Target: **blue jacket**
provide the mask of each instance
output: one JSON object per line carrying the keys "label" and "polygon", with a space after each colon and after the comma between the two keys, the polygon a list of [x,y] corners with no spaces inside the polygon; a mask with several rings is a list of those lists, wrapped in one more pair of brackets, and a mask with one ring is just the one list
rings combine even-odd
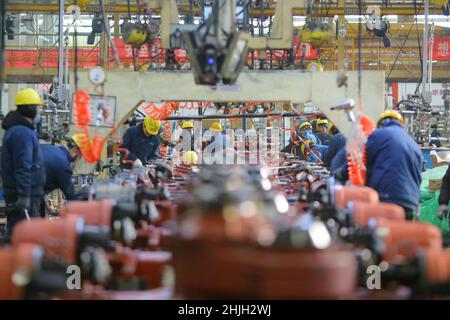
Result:
{"label": "blue jacket", "polygon": [[160,159],[160,147],[161,137],[153,135],[146,136],[143,131],[143,124],[141,124],[128,128],[123,137],[122,147],[129,150],[128,160],[133,160],[140,159],[144,165],[145,164],[152,160]]}
{"label": "blue jacket", "polygon": [[315,145],[319,145],[320,143],[319,139],[312,133],[306,133],[306,140],[313,141]]}
{"label": "blue jacket", "polygon": [[348,172],[348,167],[347,152],[344,144],[344,147],[340,149],[337,153],[333,158],[330,165],[330,170],[331,174],[337,178],[340,182],[344,183],[349,179]]}
{"label": "blue jacket", "polygon": [[409,209],[416,210],[419,203],[422,165],[422,154],[417,144],[402,127],[397,121],[391,120],[385,124],[385,126],[374,131],[366,143],[367,153],[367,174],[366,185],[378,191],[379,195],[381,201],[386,202],[394,203]]}
{"label": "blue jacket", "polygon": [[317,133],[316,132],[316,136],[319,140],[321,145],[323,145],[328,146],[330,142],[330,141],[332,138],[333,137],[327,134],[321,135],[323,134]]}
{"label": "blue jacket", "polygon": [[328,151],[324,159],[324,166],[329,167],[330,167],[334,157],[337,155],[340,150],[345,149],[346,142],[346,138],[345,137],[342,133],[339,133],[331,137],[328,147]]}
{"label": "blue jacket", "polygon": [[[319,156],[322,163],[327,154],[328,152],[328,147],[326,146],[321,145],[317,145],[310,150],[315,151],[313,152],[318,153],[318,157]],[[309,157],[309,161],[311,162],[315,162],[317,163],[319,159],[317,158],[317,154],[313,154]]]}
{"label": "blue jacket", "polygon": [[48,144],[42,144],[41,148],[44,158],[46,173],[46,183],[44,187],[44,192],[49,192],[55,189],[61,189],[65,196],[66,200],[76,200],[75,189],[72,180],[73,173],[71,165],[72,161],[69,153],[67,149],[63,147],[59,147]]}
{"label": "blue jacket", "polygon": [[24,117],[16,111],[10,111],[3,121],[2,128],[6,131],[3,138],[1,161],[1,176],[5,194],[13,194],[24,197],[37,196],[42,196],[44,192],[43,189],[45,182],[45,168],[37,134],[32,124]]}

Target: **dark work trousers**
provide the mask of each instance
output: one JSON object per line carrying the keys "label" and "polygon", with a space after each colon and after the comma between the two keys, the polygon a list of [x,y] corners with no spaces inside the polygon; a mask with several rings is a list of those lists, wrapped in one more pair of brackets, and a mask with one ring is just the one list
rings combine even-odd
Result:
{"label": "dark work trousers", "polygon": [[419,209],[420,208],[414,209],[403,207],[403,208],[405,212],[405,216],[406,220],[417,220],[419,219],[418,214],[420,212]]}
{"label": "dark work trousers", "polygon": [[[15,204],[17,200],[17,195],[5,194],[5,204],[6,208],[5,213],[7,219],[6,226],[6,232],[4,240],[5,244],[11,242],[11,238],[15,225],[20,222],[27,219],[27,217],[24,210],[16,208]],[[40,212],[41,197],[30,197],[30,209],[28,210],[28,214],[29,218],[40,217],[39,210]]]}

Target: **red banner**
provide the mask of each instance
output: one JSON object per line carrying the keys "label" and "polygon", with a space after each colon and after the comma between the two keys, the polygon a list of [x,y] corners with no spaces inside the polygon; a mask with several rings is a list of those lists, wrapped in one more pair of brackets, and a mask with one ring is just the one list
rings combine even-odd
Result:
{"label": "red banner", "polygon": [[[5,62],[7,68],[31,68],[35,67],[50,68],[56,68],[58,65],[58,49],[40,49],[38,50],[6,50],[6,55]],[[137,66],[148,61],[150,56],[152,62],[164,63],[166,52],[160,45],[160,39],[156,39],[155,43],[150,46],[142,46],[140,50],[136,50]],[[93,67],[100,64],[100,48],[83,48],[77,50],[78,67],[86,68]],[[122,67],[126,64],[131,65],[133,62],[133,51],[131,46],[125,44],[122,39],[115,39],[114,43],[117,49],[120,61]],[[317,49],[309,44],[298,45],[299,41],[298,36],[295,39],[294,51],[296,54],[295,59],[298,60],[302,59],[303,50],[305,50],[304,60],[310,60],[316,59],[318,55]],[[285,50],[272,50],[272,53],[268,49],[267,54],[267,59],[280,60],[287,59],[287,54]],[[175,58],[180,63],[185,63],[189,61],[186,50],[174,50]],[[73,69],[75,54],[75,49],[69,50],[69,67]],[[446,59],[439,58],[442,60],[448,60],[448,41],[447,43]],[[110,67],[114,67],[114,62],[110,61]],[[444,53],[442,47],[438,53]],[[255,59],[257,59],[257,53],[255,50]],[[113,56],[111,49],[110,58]],[[249,60],[252,58],[249,53]],[[439,42],[435,41],[435,46]],[[149,57],[149,47],[151,52]],[[438,55],[435,60],[439,60]]]}
{"label": "red banner", "polygon": [[433,50],[433,60],[446,61],[450,61],[450,37],[447,37],[443,38],[436,38],[434,39]]}

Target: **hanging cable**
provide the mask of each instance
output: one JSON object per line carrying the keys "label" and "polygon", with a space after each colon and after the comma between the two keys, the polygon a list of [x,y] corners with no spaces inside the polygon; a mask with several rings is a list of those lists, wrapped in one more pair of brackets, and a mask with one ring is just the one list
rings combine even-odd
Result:
{"label": "hanging cable", "polygon": [[[0,107],[1,105],[2,98],[3,92],[3,88],[5,81],[5,70],[4,66],[5,62],[5,27],[6,7],[6,3],[9,1],[8,0],[2,1],[1,0],[0,7]],[[0,120],[2,120],[3,119],[3,115],[2,108],[0,108]]]}
{"label": "hanging cable", "polygon": [[362,60],[361,56],[362,42],[362,0],[358,0],[359,21],[358,28],[358,106],[360,113],[362,110]]}
{"label": "hanging cable", "polygon": [[423,76],[423,61],[422,52],[418,27],[418,19],[417,17],[418,13],[417,4],[417,0],[414,0],[415,21],[416,27],[417,36],[418,46],[419,55],[420,63],[420,75],[417,81],[417,85],[415,91],[415,93],[416,95],[420,87],[422,78]]}
{"label": "hanging cable", "polygon": [[414,23],[412,23],[410,28],[409,29],[407,34],[399,51],[394,61],[393,65],[392,65],[388,74],[386,78],[386,83],[387,83],[394,68],[400,55],[403,51],[403,49],[409,37],[411,31],[414,25]]}
{"label": "hanging cable", "polygon": [[106,34],[111,47],[113,52],[113,60],[117,63],[115,64],[120,65],[119,55],[118,54],[117,49],[113,41],[111,36],[110,27],[104,4],[104,0],[99,0],[99,5],[100,3],[102,17],[103,19],[104,31]]}

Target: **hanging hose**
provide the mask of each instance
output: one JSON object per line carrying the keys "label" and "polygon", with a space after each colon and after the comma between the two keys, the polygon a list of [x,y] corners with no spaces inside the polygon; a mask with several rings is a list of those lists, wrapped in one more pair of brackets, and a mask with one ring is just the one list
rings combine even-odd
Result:
{"label": "hanging hose", "polygon": [[347,147],[348,153],[348,170],[349,178],[350,182],[354,185],[361,186],[365,185],[367,168],[366,169],[367,159],[367,151],[365,145],[368,136],[372,134],[375,129],[375,125],[373,121],[366,115],[362,115],[359,117],[360,129],[359,136],[355,139],[349,139],[349,143]]}

